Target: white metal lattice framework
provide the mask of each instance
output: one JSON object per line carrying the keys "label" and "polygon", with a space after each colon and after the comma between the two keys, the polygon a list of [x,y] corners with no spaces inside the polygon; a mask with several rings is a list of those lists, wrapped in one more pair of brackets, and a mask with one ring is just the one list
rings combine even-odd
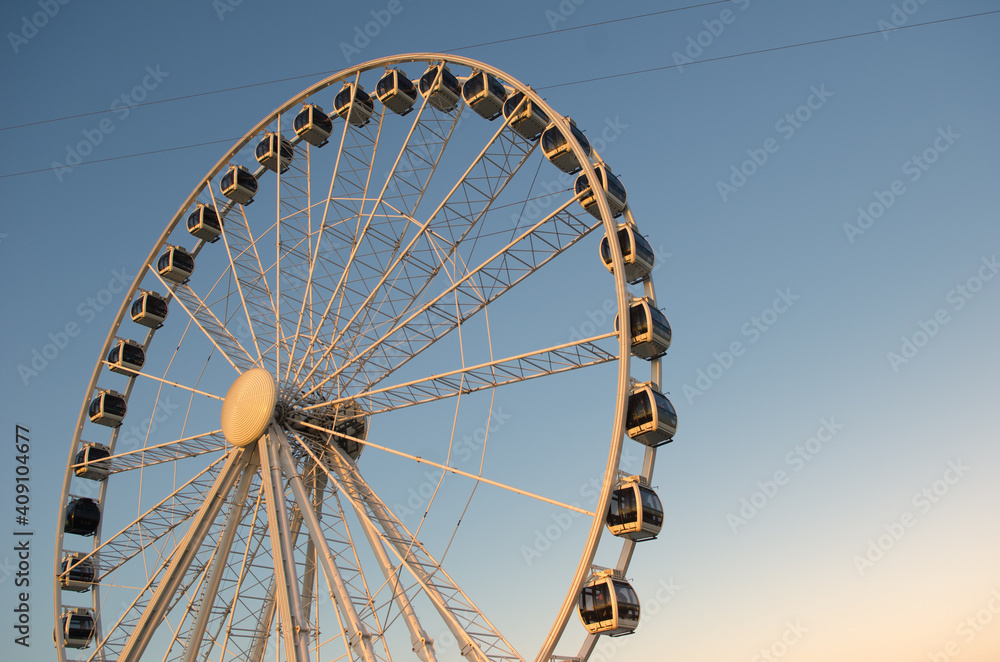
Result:
{"label": "white metal lattice framework", "polygon": [[[54,567],[54,619],[60,625],[66,608],[86,606],[97,616],[93,639],[79,649],[59,626],[54,638],[60,660],[263,660],[271,644],[284,660],[390,660],[402,642],[424,661],[440,659],[430,634],[446,628],[467,660],[525,660],[445,567],[451,542],[423,521],[412,531],[388,505],[371,478],[386,458],[434,467],[473,487],[461,515],[493,493],[584,513],[590,525],[565,594],[534,659],[544,662],[573,642],[565,630],[598,549],[625,442],[626,405],[632,382],[629,325],[565,342],[566,316],[553,323],[564,337],[536,335],[538,312],[571,283],[553,281],[542,268],[569,258],[583,239],[592,258],[600,232],[615,238],[618,224],[604,196],[597,196],[600,221],[581,209],[572,188],[537,196],[538,169],[550,168],[533,141],[512,130],[503,116],[486,123],[460,102],[445,113],[418,96],[412,112],[400,117],[377,103],[367,124],[355,125],[335,116],[328,147],[310,145],[290,129],[303,103],[319,104],[330,87],[346,82],[371,87],[383,68],[446,65],[463,77],[484,71],[543,110],[569,142],[594,190],[601,189],[591,160],[570,132],[570,123],[528,87],[497,68],[464,57],[421,53],[374,60],[329,77],[292,98],[256,125],[219,160],[178,209],[150,253],[113,322],[81,407],[64,479]],[[452,457],[454,426],[438,456],[378,431],[379,421],[405,410],[452,418],[440,404],[469,402],[480,395],[492,399],[536,381],[588,391],[613,380],[603,416],[600,497],[581,507],[550,496],[547,482],[527,488],[482,453],[478,468],[462,469]],[[260,441],[237,448],[218,427],[219,405],[232,381],[252,368],[265,368],[278,383],[278,405]],[[237,204],[219,194],[219,180],[231,164],[247,165],[261,184],[256,207]],[[120,390],[130,409],[119,428],[92,424],[87,412],[97,388]],[[157,291],[169,302],[169,317],[160,331],[136,325],[127,316],[140,291]],[[273,173],[253,161],[253,148],[268,131],[286,138],[295,152],[287,170]],[[650,279],[631,292],[617,240],[611,243],[615,308],[625,320],[632,296],[656,297]],[[188,282],[174,282],[157,271],[165,247],[187,243],[198,267]],[[82,496],[94,499],[103,515],[91,536],[63,532],[70,503]],[[219,242],[193,241],[184,224],[198,204],[214,209],[224,224]],[[107,356],[118,338],[138,337],[147,358],[142,369],[111,372]],[[72,551],[96,573],[86,593],[67,589],[64,558]],[[494,330],[490,313],[519,293],[525,322],[519,329]],[[498,333],[528,338],[527,348],[503,353]],[[521,213],[533,195],[551,210],[533,219]],[[85,458],[80,452],[92,441],[109,448],[110,457]],[[627,570],[636,543],[625,540],[616,567]],[[598,637],[590,635],[570,658],[587,659]],[[652,476],[656,449],[646,448],[642,476]],[[652,383],[660,384],[660,359],[650,361]],[[484,543],[479,563],[489,568],[493,549]],[[106,479],[79,477],[104,467]],[[370,448],[359,462],[351,444]],[[516,589],[509,576],[495,590]],[[517,613],[503,615],[504,624],[518,623]],[[171,342],[151,342],[164,333]]]}

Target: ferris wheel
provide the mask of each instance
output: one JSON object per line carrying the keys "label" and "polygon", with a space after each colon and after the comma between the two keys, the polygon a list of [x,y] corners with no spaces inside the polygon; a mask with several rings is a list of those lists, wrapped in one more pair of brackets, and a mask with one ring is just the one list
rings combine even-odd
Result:
{"label": "ferris wheel", "polygon": [[[674,438],[678,416],[660,388],[660,362],[671,341],[670,325],[655,303],[654,254],[627,205],[625,188],[578,127],[513,76],[470,58],[422,52],[379,59],[339,72],[289,99],[235,143],[186,198],[153,247],[117,314],[91,377],[73,437],[63,483],[54,568],[54,640],[60,660],[376,660],[405,659],[535,660],[588,659],[598,637],[630,634],[639,624],[641,604],[626,574],[636,544],[657,537],[664,509],[651,485],[656,449]],[[578,525],[566,534],[550,582],[505,559],[548,513]],[[566,304],[589,278],[591,264],[607,287],[612,315],[569,334],[581,311]],[[641,465],[632,470],[622,461],[623,448],[640,450]],[[597,488],[581,499],[576,488],[595,475]]]}

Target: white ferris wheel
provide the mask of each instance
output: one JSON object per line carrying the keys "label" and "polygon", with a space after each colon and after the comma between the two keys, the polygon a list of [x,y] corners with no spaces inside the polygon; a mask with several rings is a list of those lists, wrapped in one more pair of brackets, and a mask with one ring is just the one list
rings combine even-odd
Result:
{"label": "white ferris wheel", "polygon": [[[673,439],[677,414],[660,389],[660,361],[670,343],[670,325],[657,307],[651,275],[654,257],[627,204],[625,189],[577,126],[513,76],[470,58],[422,53],[382,58],[339,72],[288,100],[236,142],[185,199],[150,252],[118,312],[91,377],[73,438],[63,484],[54,569],[54,640],[59,659],[122,662],[137,660],[392,660],[587,660],[599,636],[629,635],[639,625],[640,603],[626,575],[636,543],[657,537],[664,510],[650,484],[657,447]],[[566,560],[550,581],[525,581],[498,560],[518,532],[551,511],[578,524]],[[604,266],[613,314],[593,334],[567,333],[581,313],[561,305],[562,294],[576,287],[577,254]],[[592,466],[598,487],[583,501],[572,497]],[[625,472],[621,458],[626,445],[640,450],[641,467]],[[548,604],[545,624],[523,629],[521,621]]]}

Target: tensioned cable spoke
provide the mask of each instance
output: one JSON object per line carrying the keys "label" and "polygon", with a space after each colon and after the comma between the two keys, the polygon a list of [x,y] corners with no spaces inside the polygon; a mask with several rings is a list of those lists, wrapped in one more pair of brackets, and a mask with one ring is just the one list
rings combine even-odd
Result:
{"label": "tensioned cable spoke", "polygon": [[[221,401],[225,398],[211,393],[206,392],[172,381],[146,373],[144,373],[139,370],[134,370],[126,366],[121,366],[116,369],[121,370],[132,376],[137,376],[153,380],[188,391],[195,394],[201,395]],[[113,364],[105,360],[101,362],[110,368]]]}
{"label": "tensioned cable spoke", "polygon": [[355,437],[318,426],[308,422],[302,422],[301,425],[349,441],[373,448],[395,455],[409,459],[419,464],[426,464],[442,470],[509,491],[586,515],[593,516],[593,512],[518,488],[452,467],[381,445],[368,440]]}
{"label": "tensioned cable spoke", "polygon": [[[277,329],[271,330],[269,320],[274,319],[276,308],[273,295],[267,281],[266,272],[257,249],[257,240],[251,231],[244,207],[240,204],[238,214],[228,216],[223,227],[222,237],[226,247],[230,267],[237,284],[237,289],[257,353],[255,362],[264,361],[272,345],[271,336],[276,336],[273,344],[277,344]],[[212,191],[213,202],[216,196]]]}

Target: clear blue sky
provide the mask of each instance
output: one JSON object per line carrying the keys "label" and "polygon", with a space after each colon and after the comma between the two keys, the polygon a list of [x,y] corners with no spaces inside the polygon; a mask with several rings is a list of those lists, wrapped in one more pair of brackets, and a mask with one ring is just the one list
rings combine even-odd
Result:
{"label": "clear blue sky", "polygon": [[[702,63],[695,61],[995,10],[988,0],[841,1],[741,0],[570,31],[552,32],[696,3],[572,1],[477,3],[400,0],[401,11],[367,42],[353,40],[389,3],[185,1],[159,5],[15,0],[0,7],[3,128],[5,151],[0,179],[5,211],[0,233],[3,278],[3,421],[11,450],[0,480],[0,536],[14,541],[13,435],[16,422],[31,429],[33,646],[16,659],[50,660],[51,549],[61,479],[84,389],[120,300],[102,291],[132,278],[170,217],[227,146],[227,142],[98,163],[92,161],[235,138],[288,98],[331,72],[396,52],[451,51],[492,64],[531,85],[595,139],[605,133],[604,155],[627,187],[634,214],[660,256],[656,292],[676,334],[662,378],[681,418],[677,441],[661,449],[654,482],[668,510],[662,536],[639,547],[629,573],[647,612],[639,632],[602,647],[593,659],[756,660],[763,650],[788,660],[867,659],[988,661],[1000,654],[1000,454],[997,443],[1000,300],[998,198],[999,14]],[[504,580],[474,582],[504,618],[527,641],[551,621],[557,559],[571,558],[585,527],[575,523],[542,559],[527,565],[522,553],[552,521],[550,512],[505,495],[479,494],[523,516],[507,544],[482,551]],[[573,437],[513,411],[499,439],[539,433],[561,442],[551,451],[525,453],[532,476],[576,465]],[[591,319],[609,293],[577,287],[561,274],[540,287],[536,313],[558,298],[571,331]],[[20,371],[69,325],[77,332],[35,376]],[[13,577],[0,577],[5,644],[12,639]],[[423,470],[389,463],[400,470],[395,500],[424,483]],[[240,90],[127,109],[122,99],[158,101],[236,87]],[[78,167],[61,168],[81,141],[94,144]],[[565,83],[655,68],[660,70],[556,87]],[[535,33],[544,35],[495,45],[469,46]],[[93,111],[112,112],[34,124]]]}

